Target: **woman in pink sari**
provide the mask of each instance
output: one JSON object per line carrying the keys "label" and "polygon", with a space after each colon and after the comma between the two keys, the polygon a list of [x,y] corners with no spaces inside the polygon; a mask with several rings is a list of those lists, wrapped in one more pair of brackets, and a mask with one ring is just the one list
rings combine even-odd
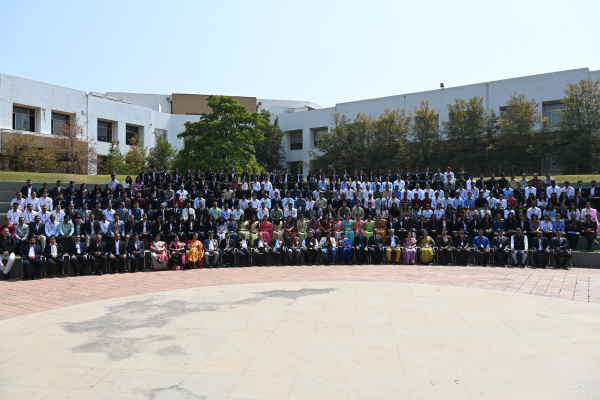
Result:
{"label": "woman in pink sari", "polygon": [[268,221],[268,217],[265,215],[263,218],[262,222],[260,224],[260,231],[262,234],[262,238],[268,243],[270,243],[273,236],[273,228],[271,222]]}
{"label": "woman in pink sari", "polygon": [[165,242],[161,241],[160,235],[156,235],[155,240],[150,243],[151,258],[152,264],[152,269],[156,270],[160,270],[165,269],[167,264],[169,260],[167,249]]}
{"label": "woman in pink sari", "polygon": [[341,239],[341,236],[340,236],[344,229],[342,219],[341,221],[341,216],[338,215],[336,218],[336,221],[334,225],[334,232],[335,240],[338,241]]}
{"label": "woman in pink sari", "polygon": [[355,237],[359,236],[359,232],[365,228],[366,222],[362,220],[361,219],[360,215],[357,214],[354,225],[355,227]]}

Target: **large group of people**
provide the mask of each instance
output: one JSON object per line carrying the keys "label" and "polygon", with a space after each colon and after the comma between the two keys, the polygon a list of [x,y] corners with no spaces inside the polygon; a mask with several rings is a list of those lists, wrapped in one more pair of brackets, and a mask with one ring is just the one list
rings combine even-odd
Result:
{"label": "large group of people", "polygon": [[247,172],[202,170],[181,172],[153,167],[120,183],[113,174],[105,186],[70,183],[65,187],[60,180],[51,189],[48,184],[36,189],[30,179],[13,200],[1,229],[0,246],[0,268],[7,279],[16,254],[20,254],[23,264],[23,279],[36,279],[45,263],[48,277],[63,276],[65,255],[69,260],[72,275],[85,274],[90,267],[100,276],[104,266],[111,273],[143,271],[146,248],[150,252],[152,269],[178,269],[217,266],[316,263],[431,263],[467,265],[473,253],[476,264],[508,265],[509,255],[515,264],[525,266],[528,252],[533,252],[532,267],[547,267],[552,254],[556,266],[566,268],[571,252],[583,238],[589,250],[596,242],[600,193],[595,181],[585,188],[580,180],[572,187],[569,181],[560,185],[547,173],[545,179],[524,174],[520,178],[480,174],[477,179],[462,168],[458,172],[419,170],[364,172],[333,171],[327,176],[320,170],[303,176],[300,171]]}

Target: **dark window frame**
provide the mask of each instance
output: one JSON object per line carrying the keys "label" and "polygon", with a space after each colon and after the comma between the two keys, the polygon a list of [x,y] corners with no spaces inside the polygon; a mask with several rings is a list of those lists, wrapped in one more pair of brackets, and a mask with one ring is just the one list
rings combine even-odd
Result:
{"label": "dark window frame", "polygon": [[[69,124],[70,124],[70,121],[71,115],[69,114],[51,111],[51,134],[55,135],[53,134],[59,135],[64,134],[64,127]],[[55,122],[58,126],[62,121],[62,125],[63,123],[62,131],[59,132],[58,129],[55,129]],[[54,118],[57,117],[64,117],[64,119],[58,118]]]}
{"label": "dark window frame", "polygon": [[[35,132],[36,126],[36,111],[35,109],[22,106],[13,105],[13,111],[12,126],[14,130],[17,130],[31,132]],[[17,128],[17,115],[20,116],[20,122],[22,123],[25,116],[29,117],[28,118],[29,129],[24,129],[22,124]]]}
{"label": "dark window frame", "polygon": [[137,137],[138,141],[138,145],[139,143],[139,127],[137,126],[130,125],[126,125],[126,144],[128,145],[132,145],[132,141],[133,137]]}
{"label": "dark window frame", "polygon": [[[113,139],[112,128],[113,122],[104,120],[98,120],[97,123],[97,141],[110,143]],[[104,136],[106,140],[101,140],[100,132],[100,128],[106,130],[105,136]],[[103,125],[106,124],[106,126],[100,126]]]}
{"label": "dark window frame", "polygon": [[297,130],[293,131],[288,131],[289,137],[290,150],[302,150],[303,148],[303,131],[301,130]]}

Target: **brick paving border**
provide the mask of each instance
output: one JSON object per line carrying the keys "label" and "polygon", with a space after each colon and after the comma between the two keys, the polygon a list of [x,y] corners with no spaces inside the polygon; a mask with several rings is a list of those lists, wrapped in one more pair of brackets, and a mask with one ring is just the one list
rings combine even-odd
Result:
{"label": "brick paving border", "polygon": [[142,273],[106,274],[100,277],[95,275],[43,279],[32,281],[0,281],[0,321],[38,312],[74,305],[121,297],[187,288],[250,283],[328,281],[350,281],[424,284],[483,289],[537,295],[588,303],[600,304],[600,269],[574,268],[570,270],[488,267],[476,267],[405,265],[336,265],[332,266],[299,266],[243,267],[176,271],[147,271]]}

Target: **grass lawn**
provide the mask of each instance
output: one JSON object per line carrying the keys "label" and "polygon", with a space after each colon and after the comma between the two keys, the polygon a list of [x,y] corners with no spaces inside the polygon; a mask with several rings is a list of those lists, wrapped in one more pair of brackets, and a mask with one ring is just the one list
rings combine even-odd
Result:
{"label": "grass lawn", "polygon": [[[110,179],[110,175],[76,175],[72,174],[50,173],[13,172],[8,172],[0,171],[0,181],[9,182],[26,182],[27,179],[31,179],[35,182],[45,183],[49,183],[51,188],[57,180],[61,180],[63,183],[67,183],[72,180],[77,184],[85,183],[100,184],[106,184]],[[122,183],[126,177],[125,175],[117,175],[117,180]]]}

